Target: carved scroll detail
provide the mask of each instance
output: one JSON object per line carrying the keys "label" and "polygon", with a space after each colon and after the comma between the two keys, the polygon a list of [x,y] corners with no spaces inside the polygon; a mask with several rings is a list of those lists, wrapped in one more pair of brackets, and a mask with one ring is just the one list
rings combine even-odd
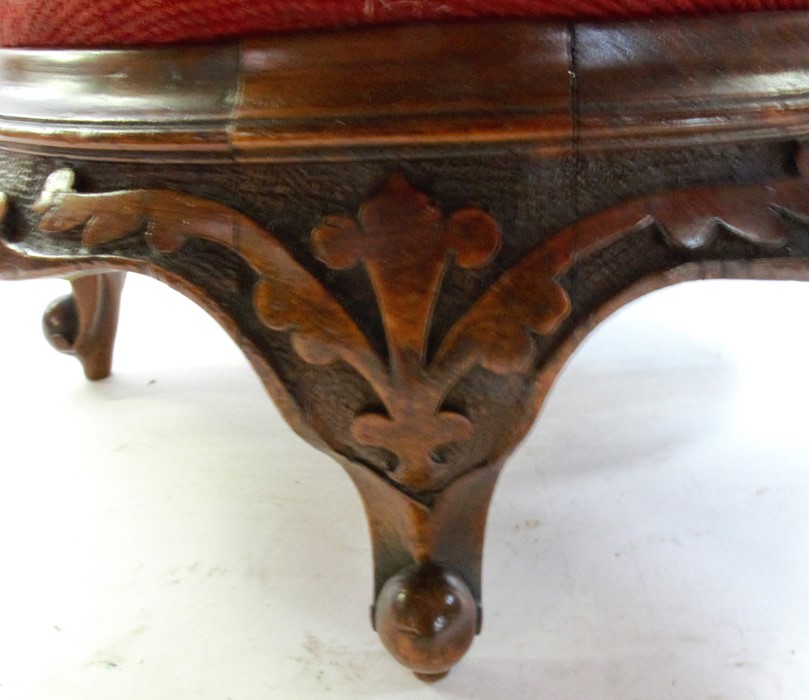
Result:
{"label": "carved scroll detail", "polygon": [[656,225],[669,245],[687,252],[711,246],[721,230],[763,247],[786,247],[789,231],[786,219],[809,221],[800,211],[806,208],[809,192],[805,179],[795,178],[751,186],[678,191],[634,200],[574,223],[530,252],[497,280],[448,330],[433,357],[428,357],[427,344],[444,275],[451,264],[470,269],[488,266],[500,248],[502,235],[498,224],[483,210],[470,207],[447,214],[395,173],[381,191],[361,207],[356,218],[329,215],[311,232],[314,256],[336,271],[362,264],[370,279],[384,326],[388,353],[380,355],[351,316],[322,283],[296,261],[273,234],[236,211],[218,203],[169,190],[142,190],[80,195],[73,190],[73,173],[62,169],[50,175],[34,208],[42,214],[41,229],[54,235],[80,235],[83,245],[90,249],[132,235],[144,235],[153,249],[170,255],[190,236],[215,241],[240,254],[259,275],[253,299],[257,315],[271,330],[288,331],[297,354],[310,365],[327,365],[340,359],[365,378],[381,401],[383,411],[359,411],[349,431],[356,442],[386,449],[398,458],[390,477],[413,492],[434,491],[442,465],[441,446],[468,441],[475,428],[468,416],[445,406],[447,395],[476,364],[498,375],[532,376],[537,360],[537,338],[554,334],[571,312],[571,301],[559,280],[576,261],[640,229]]}
{"label": "carved scroll detail", "polygon": [[73,172],[59,169],[48,177],[41,195],[32,208],[41,214],[40,229],[55,235],[69,235],[80,230],[82,244],[90,249],[131,235],[142,234],[153,248],[162,253],[175,253],[189,237],[202,238],[220,243],[238,252],[261,277],[253,295],[256,309],[263,322],[274,330],[291,332],[293,345],[304,360],[314,364],[327,364],[339,358],[356,367],[363,367],[370,379],[383,371],[370,345],[353,320],[320,283],[298,264],[273,235],[233,209],[215,202],[168,190],[141,190],[94,194],[76,194],[73,189]]}

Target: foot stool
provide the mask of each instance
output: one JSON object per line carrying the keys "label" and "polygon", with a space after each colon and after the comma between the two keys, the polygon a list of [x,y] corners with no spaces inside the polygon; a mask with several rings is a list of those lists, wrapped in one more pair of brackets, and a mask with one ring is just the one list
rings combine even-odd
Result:
{"label": "foot stool", "polygon": [[454,0],[390,3],[361,0],[315,2],[182,0],[173,3],[0,0],[0,278],[63,276],[74,292],[45,311],[44,329],[55,348],[78,356],[90,380],[108,376],[125,272],[149,274],[195,300],[219,322],[244,352],[294,431],[342,464],[362,495],[370,525],[375,565],[373,624],[391,655],[427,681],[442,677],[461,658],[481,628],[481,558],[487,510],[501,467],[531,427],[563,363],[590,330],[619,306],[659,287],[702,278],[809,278],[809,152],[800,145],[809,135],[809,11],[809,1],[724,0],[654,1]]}

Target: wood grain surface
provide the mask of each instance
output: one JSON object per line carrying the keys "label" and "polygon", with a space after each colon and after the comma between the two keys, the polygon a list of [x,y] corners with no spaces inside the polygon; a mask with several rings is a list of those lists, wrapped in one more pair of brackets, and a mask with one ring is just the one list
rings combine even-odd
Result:
{"label": "wood grain surface", "polygon": [[[58,348],[79,355],[92,378],[108,373],[122,272],[148,273],[192,298],[212,314],[242,348],[292,428],[343,464],[364,498],[374,549],[375,623],[393,656],[423,676],[437,678],[464,654],[481,623],[481,563],[487,510],[501,467],[531,427],[565,359],[597,323],[623,303],[669,283],[712,277],[809,278],[809,159],[800,141],[809,133],[809,12],[725,18],[572,25],[515,22],[432,25],[279,36],[226,46],[112,51],[0,51],[0,226],[0,278],[69,276],[75,293],[48,310],[45,329]],[[424,605],[398,605],[401,596],[420,599]]]}

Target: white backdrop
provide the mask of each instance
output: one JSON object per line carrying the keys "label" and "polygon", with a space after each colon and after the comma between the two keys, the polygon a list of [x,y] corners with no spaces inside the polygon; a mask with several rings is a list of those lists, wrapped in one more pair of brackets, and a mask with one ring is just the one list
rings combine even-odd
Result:
{"label": "white backdrop", "polygon": [[484,578],[485,629],[464,661],[440,684],[425,687],[389,658],[370,630],[371,560],[361,503],[341,468],[302,442],[283,424],[248,365],[221,329],[187,300],[150,280],[130,276],[125,295],[113,378],[94,384],[84,382],[78,363],[51,350],[39,332],[41,310],[68,285],[54,281],[0,284],[0,563],[0,700],[263,700],[267,698],[521,698],[559,700],[795,700],[809,696],[809,433],[807,426],[809,284],[697,283],[657,293],[621,311],[591,336],[563,373],[536,426],[503,475],[491,513]]}

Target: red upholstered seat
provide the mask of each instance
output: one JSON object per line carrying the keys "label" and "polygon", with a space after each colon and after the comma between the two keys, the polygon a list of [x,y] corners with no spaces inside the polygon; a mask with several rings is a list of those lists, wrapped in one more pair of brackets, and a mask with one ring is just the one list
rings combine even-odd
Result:
{"label": "red upholstered seat", "polygon": [[621,19],[655,16],[776,10],[809,9],[809,0],[0,0],[0,45],[38,47],[86,47],[200,41],[285,30],[318,29],[421,20],[476,18]]}

